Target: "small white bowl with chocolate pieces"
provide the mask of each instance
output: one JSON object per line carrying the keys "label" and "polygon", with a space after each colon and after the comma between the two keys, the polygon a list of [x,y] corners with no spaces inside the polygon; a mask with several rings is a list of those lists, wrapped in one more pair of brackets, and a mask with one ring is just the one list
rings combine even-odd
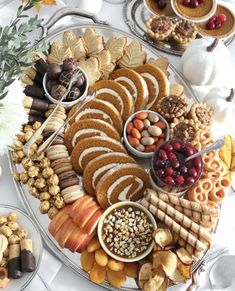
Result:
{"label": "small white bowl with chocolate pieces", "polygon": [[153,111],[149,110],[141,110],[131,115],[126,122],[124,127],[123,134],[124,142],[126,147],[130,153],[140,158],[151,158],[156,148],[161,144],[169,139],[169,126],[166,120],[159,114]]}
{"label": "small white bowl with chocolate pieces", "polygon": [[76,60],[72,58],[69,58],[64,60],[62,64],[49,64],[47,68],[47,72],[45,74],[43,78],[43,87],[46,95],[49,100],[54,104],[58,104],[60,100],[66,91],[68,87],[70,80],[75,72],[80,71],[81,74],[73,85],[65,99],[61,104],[61,105],[67,109],[71,108],[74,105],[78,102],[80,98],[87,94],[89,86],[89,81],[87,76],[83,69],[78,66]]}
{"label": "small white bowl with chocolate pieces", "polygon": [[152,250],[154,245],[153,236],[154,230],[158,228],[155,220],[151,213],[146,208],[135,202],[126,201],[117,203],[108,208],[103,214],[98,225],[98,237],[101,245],[105,252],[111,257],[116,260],[124,262],[133,262],[138,261],[146,257]]}

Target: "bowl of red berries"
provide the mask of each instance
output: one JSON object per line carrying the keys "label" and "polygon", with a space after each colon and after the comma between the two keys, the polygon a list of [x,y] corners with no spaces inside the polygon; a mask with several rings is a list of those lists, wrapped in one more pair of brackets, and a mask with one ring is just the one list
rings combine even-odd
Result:
{"label": "bowl of red berries", "polygon": [[203,166],[203,162],[201,156],[193,158],[188,161],[185,160],[192,155],[198,152],[193,145],[188,142],[180,140],[169,140],[159,146],[156,150],[154,154],[151,162],[150,177],[151,184],[154,189],[159,190],[168,194],[173,194],[182,195],[186,191],[193,185],[198,181],[202,173]]}

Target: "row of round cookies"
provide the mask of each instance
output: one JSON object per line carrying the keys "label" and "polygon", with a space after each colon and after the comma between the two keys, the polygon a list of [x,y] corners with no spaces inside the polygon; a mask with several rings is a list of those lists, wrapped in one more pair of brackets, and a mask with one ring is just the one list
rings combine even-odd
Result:
{"label": "row of round cookies", "polygon": [[[209,108],[201,104],[194,106],[189,110],[183,94],[182,86],[169,84],[166,59],[162,58],[155,60],[151,59],[146,62],[146,57],[139,42],[135,41],[124,47],[119,56],[112,54],[116,58],[115,63],[111,62],[112,66],[112,72],[109,80],[98,81],[105,70],[101,73],[94,64],[98,62],[99,66],[104,68],[105,62],[97,61],[97,54],[109,54],[107,49],[103,49],[103,41],[93,28],[88,31],[95,37],[96,46],[87,45],[86,58],[80,61],[89,78],[91,86],[90,91],[96,93],[96,98],[85,105],[76,113],[76,117],[70,121],[70,127],[65,131],[65,136],[61,133],[56,142],[46,151],[47,159],[43,155],[40,159],[48,165],[46,171],[38,171],[39,177],[34,173],[30,167],[37,168],[37,164],[24,166],[30,173],[30,179],[35,177],[36,181],[30,181],[30,185],[38,180],[48,179],[42,186],[41,190],[45,192],[49,188],[50,195],[44,200],[46,195],[39,193],[39,199],[43,201],[46,208],[44,213],[50,210],[51,223],[49,225],[49,231],[62,248],[66,247],[73,252],[82,252],[81,260],[83,269],[90,273],[90,277],[92,281],[99,284],[103,282],[107,271],[108,281],[119,289],[124,282],[125,276],[129,274],[126,269],[131,268],[132,272],[131,277],[136,277],[136,265],[123,265],[116,260],[110,259],[97,241],[96,235],[98,223],[104,209],[120,200],[130,199],[135,201],[142,197],[144,191],[149,185],[149,178],[146,171],[129,155],[120,141],[123,133],[123,126],[129,116],[136,111],[148,108],[161,113],[171,125],[171,136],[197,143],[203,141],[204,145],[209,140],[201,133],[199,141],[199,132],[208,132],[211,124],[212,114]],[[75,57],[64,45],[60,45],[60,50],[55,52],[55,46],[58,50],[59,44],[51,47],[51,51],[48,59],[48,63],[61,63],[68,58]],[[199,189],[194,190],[195,195],[188,195],[189,199],[196,200],[196,206],[200,205],[201,185],[197,185]],[[182,239],[181,244],[192,256],[198,250]],[[208,162],[208,166],[204,173],[205,178],[217,171],[213,163]],[[79,183],[75,171],[83,176],[83,184],[85,191],[81,188],[73,187]],[[62,205],[57,203],[51,207],[51,200],[55,203],[51,196],[59,196],[64,199]],[[53,130],[57,129],[60,123],[54,120],[53,125]],[[67,115],[70,116],[76,111],[76,104]],[[56,117],[63,116],[64,111],[60,109]],[[123,41],[123,38],[111,40],[115,43]],[[213,185],[211,185],[207,195],[211,195]],[[17,148],[17,154],[21,154],[22,148]],[[219,177],[214,177],[217,186]],[[217,219],[213,219],[210,229],[214,224]],[[24,157],[17,157],[19,163]],[[143,290],[149,290],[147,283]],[[149,99],[145,97],[148,89]],[[205,197],[203,204],[208,205]],[[67,33],[71,38],[73,34]],[[29,183],[25,177],[24,182]],[[94,198],[95,194],[99,203]],[[70,41],[70,46],[74,43]],[[73,46],[74,51],[77,46]]]}

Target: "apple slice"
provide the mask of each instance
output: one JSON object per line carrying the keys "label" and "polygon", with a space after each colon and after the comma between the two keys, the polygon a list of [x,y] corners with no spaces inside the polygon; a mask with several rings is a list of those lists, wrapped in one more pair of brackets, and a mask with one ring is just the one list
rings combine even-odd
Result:
{"label": "apple slice", "polygon": [[99,220],[103,213],[103,210],[99,209],[98,209],[95,214],[91,217],[89,221],[87,221],[87,222],[83,228],[83,231],[89,234],[91,234],[94,230],[95,232],[99,221]]}
{"label": "apple slice", "polygon": [[97,233],[95,232],[94,232],[90,234],[84,233],[84,231],[81,235],[79,242],[79,243],[76,248],[76,252],[80,253],[84,250],[85,250],[87,246],[95,235]]}
{"label": "apple slice", "polygon": [[75,252],[76,248],[77,241],[78,241],[82,232],[82,230],[77,226],[71,234],[70,232],[69,238],[68,236],[67,240],[65,244],[65,247],[69,249],[70,251]]}
{"label": "apple slice", "polygon": [[76,225],[70,217],[68,219],[59,230],[56,234],[55,238],[61,247],[64,248],[66,242],[71,233],[78,227]]}
{"label": "apple slice", "polygon": [[100,208],[96,202],[94,201],[91,202],[86,205],[88,206],[83,206],[81,209],[80,207],[77,213],[73,218],[74,221],[82,230],[86,224],[92,217]]}
{"label": "apple slice", "polygon": [[95,199],[93,197],[89,195],[84,195],[86,196],[83,196],[78,199],[70,206],[69,210],[69,214],[72,218],[76,215],[77,211],[80,207],[82,207],[93,200]]}
{"label": "apple slice", "polygon": [[69,216],[68,214],[67,207],[68,206],[66,206],[57,213],[50,223],[48,227],[48,229],[52,236],[55,237],[55,235],[60,228]]}

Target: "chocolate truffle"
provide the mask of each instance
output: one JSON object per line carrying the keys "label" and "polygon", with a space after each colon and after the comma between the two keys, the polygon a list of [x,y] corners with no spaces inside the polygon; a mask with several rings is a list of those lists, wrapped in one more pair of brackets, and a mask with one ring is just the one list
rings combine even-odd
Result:
{"label": "chocolate truffle", "polygon": [[60,83],[56,80],[49,80],[47,83],[47,89],[50,94],[51,92],[51,90],[54,85],[58,85]]}
{"label": "chocolate truffle", "polygon": [[47,74],[49,79],[53,80],[57,80],[59,78],[62,71],[61,67],[59,66],[61,65],[55,64],[49,64],[47,70]]}
{"label": "chocolate truffle", "polygon": [[73,58],[68,58],[64,60],[63,63],[63,67],[62,65],[63,71],[74,71],[77,67],[77,61]]}
{"label": "chocolate truffle", "polygon": [[62,98],[66,91],[66,89],[63,85],[60,84],[52,86],[51,93],[51,95],[54,99],[59,100]]}
{"label": "chocolate truffle", "polygon": [[71,77],[72,79],[73,73],[69,71],[63,71],[60,75],[59,80],[62,85],[66,87],[68,87]]}
{"label": "chocolate truffle", "polygon": [[79,88],[75,87],[72,87],[69,93],[68,94],[67,98],[65,98],[69,101],[73,101],[77,99],[81,96],[81,92]]}
{"label": "chocolate truffle", "polygon": [[73,85],[79,88],[84,84],[85,80],[85,78],[83,74],[81,74],[78,78],[75,84]]}

